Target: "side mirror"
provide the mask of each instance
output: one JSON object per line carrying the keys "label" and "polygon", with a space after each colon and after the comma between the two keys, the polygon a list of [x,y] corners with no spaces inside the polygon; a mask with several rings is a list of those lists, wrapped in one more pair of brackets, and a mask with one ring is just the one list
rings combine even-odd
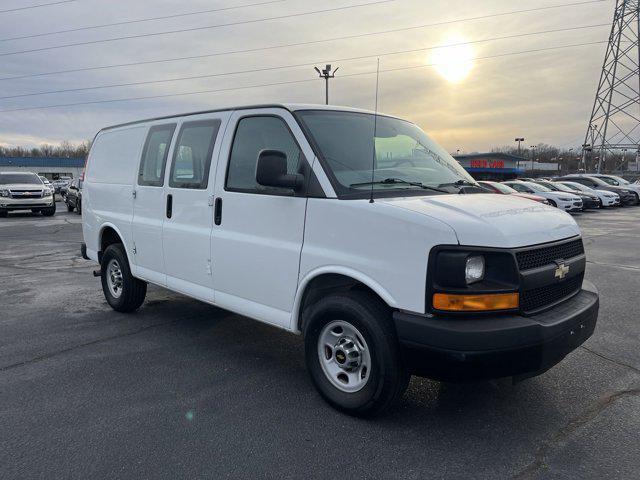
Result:
{"label": "side mirror", "polygon": [[304,176],[300,174],[287,174],[287,158],[285,153],[277,150],[264,150],[259,153],[256,169],[256,180],[258,184],[271,187],[291,189],[298,192],[304,186]]}

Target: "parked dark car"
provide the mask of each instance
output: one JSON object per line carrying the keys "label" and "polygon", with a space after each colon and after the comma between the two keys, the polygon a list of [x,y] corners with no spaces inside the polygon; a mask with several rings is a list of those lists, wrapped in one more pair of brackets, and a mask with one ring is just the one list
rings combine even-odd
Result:
{"label": "parked dark car", "polygon": [[622,187],[610,185],[601,179],[587,175],[578,175],[574,174],[558,178],[557,181],[567,181],[576,182],[598,190],[604,190],[616,193],[620,196],[621,205],[625,206],[632,205],[638,205],[640,202],[638,195],[634,192],[628,189]]}
{"label": "parked dark car", "polygon": [[536,183],[540,184],[554,191],[562,191],[567,193],[571,193],[578,196],[582,199],[583,203],[583,211],[587,209],[597,209],[602,207],[602,203],[597,195],[588,193],[583,191],[579,191],[575,189],[570,188],[560,183],[556,183],[551,181],[540,180],[536,180]]}
{"label": "parked dark car", "polygon": [[76,210],[78,214],[81,214],[82,206],[82,187],[83,181],[78,179],[73,179],[69,185],[64,200],[67,206],[67,209],[70,213]]}

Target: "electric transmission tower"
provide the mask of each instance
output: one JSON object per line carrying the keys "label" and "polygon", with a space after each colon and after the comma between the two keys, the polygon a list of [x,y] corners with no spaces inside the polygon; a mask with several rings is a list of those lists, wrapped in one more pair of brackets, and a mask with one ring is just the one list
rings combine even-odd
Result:
{"label": "electric transmission tower", "polygon": [[[634,151],[638,152],[640,145],[640,51],[639,44],[640,22],[640,0],[616,0],[614,18],[592,112],[583,144],[583,168],[588,171],[597,160],[597,171],[600,172],[608,156],[618,152]],[[590,156],[590,167],[587,166],[587,156]],[[624,154],[622,159],[623,163],[626,159]]]}

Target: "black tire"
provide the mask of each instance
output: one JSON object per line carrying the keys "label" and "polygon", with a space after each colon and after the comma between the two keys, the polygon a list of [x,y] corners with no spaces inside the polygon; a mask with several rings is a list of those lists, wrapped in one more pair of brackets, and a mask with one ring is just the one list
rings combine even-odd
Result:
{"label": "black tire", "polygon": [[0,209],[0,218],[6,218],[8,215],[8,211],[3,209]]}
{"label": "black tire", "polygon": [[78,200],[76,204],[76,211],[78,215],[81,215],[82,211],[82,204],[80,200]]}
{"label": "black tire", "polygon": [[557,206],[556,202],[550,199],[548,201],[550,205],[551,206],[557,208]]}
{"label": "black tire", "polygon": [[74,211],[74,207],[68,203],[65,205],[67,206],[67,210],[68,212],[72,212]]}
{"label": "black tire", "polygon": [[[361,417],[371,417],[382,413],[400,399],[407,387],[410,375],[404,367],[395,329],[392,324],[391,311],[386,305],[373,295],[365,292],[354,291],[329,295],[310,307],[304,314],[305,324],[304,328],[306,364],[313,383],[323,398],[335,408],[348,414]],[[368,379],[362,389],[351,394],[340,390],[330,381],[323,369],[318,351],[318,342],[323,328],[333,321],[338,319],[350,323],[361,333],[370,352],[371,360],[371,368]]]}
{"label": "black tire", "polygon": [[[132,276],[126,254],[123,245],[118,243],[110,245],[105,251],[102,256],[101,263],[101,280],[104,296],[111,307],[116,311],[126,313],[135,311],[141,306],[145,299],[147,287],[147,283]],[[116,297],[111,292],[108,285],[107,274],[107,269],[112,259],[115,260],[119,266],[122,274],[122,289],[120,295]]]}
{"label": "black tire", "polygon": [[48,217],[51,216],[55,215],[56,211],[55,201],[54,204],[52,207],[43,209],[40,210],[43,215]]}

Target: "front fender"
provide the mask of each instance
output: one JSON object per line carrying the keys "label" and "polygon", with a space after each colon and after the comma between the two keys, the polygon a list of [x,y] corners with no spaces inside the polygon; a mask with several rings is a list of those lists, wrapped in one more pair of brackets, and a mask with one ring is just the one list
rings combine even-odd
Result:
{"label": "front fender", "polygon": [[322,266],[307,273],[298,284],[292,312],[290,329],[297,334],[301,333],[299,326],[301,305],[304,294],[310,282],[321,275],[332,274],[336,274],[351,278],[367,286],[373,291],[388,305],[392,308],[397,308],[397,303],[394,297],[380,284],[365,274],[354,269],[342,266],[332,265]]}

